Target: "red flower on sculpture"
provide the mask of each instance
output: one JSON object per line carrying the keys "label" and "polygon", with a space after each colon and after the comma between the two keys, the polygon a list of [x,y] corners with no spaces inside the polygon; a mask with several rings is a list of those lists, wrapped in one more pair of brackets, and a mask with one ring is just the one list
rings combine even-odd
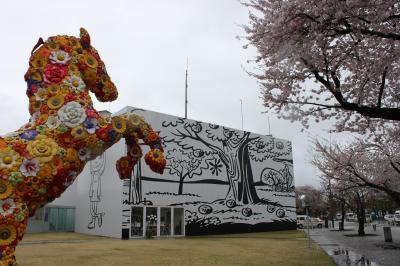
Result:
{"label": "red flower on sculpture", "polygon": [[67,65],[53,64],[47,64],[44,70],[44,81],[47,83],[55,83],[57,84],[61,82],[64,77],[68,74],[68,67]]}

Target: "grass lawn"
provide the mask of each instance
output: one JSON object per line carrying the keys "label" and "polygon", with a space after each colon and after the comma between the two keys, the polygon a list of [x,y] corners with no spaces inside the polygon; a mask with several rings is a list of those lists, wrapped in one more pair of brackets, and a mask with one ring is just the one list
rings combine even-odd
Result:
{"label": "grass lawn", "polygon": [[123,240],[84,235],[75,233],[57,233],[27,234],[17,249],[16,256],[20,266],[49,266],[80,265],[91,266],[110,265],[114,266],[131,265],[271,265],[275,266],[282,265],[335,265],[331,259],[317,246],[313,245],[311,250],[307,250],[307,240],[303,231],[282,231],[276,232],[194,237],[174,239]]}

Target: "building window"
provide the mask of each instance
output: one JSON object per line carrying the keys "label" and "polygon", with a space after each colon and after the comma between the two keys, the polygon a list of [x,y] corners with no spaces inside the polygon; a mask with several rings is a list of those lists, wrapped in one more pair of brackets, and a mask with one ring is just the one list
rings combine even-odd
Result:
{"label": "building window", "polygon": [[171,235],[171,208],[163,207],[162,206],[160,213],[160,235],[162,236],[166,236]]}
{"label": "building window", "polygon": [[183,208],[174,208],[174,235],[183,235],[184,233],[184,213]]}
{"label": "building window", "polygon": [[143,207],[132,207],[131,224],[131,236],[138,237],[136,236],[142,237],[143,235]]}

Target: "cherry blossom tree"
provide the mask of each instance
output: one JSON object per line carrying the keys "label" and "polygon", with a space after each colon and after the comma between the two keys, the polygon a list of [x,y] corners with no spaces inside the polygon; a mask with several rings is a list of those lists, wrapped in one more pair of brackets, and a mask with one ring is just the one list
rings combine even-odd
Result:
{"label": "cherry blossom tree", "polygon": [[308,204],[309,210],[309,215],[317,217],[325,215],[327,211],[327,206],[326,199],[322,190],[309,185],[305,185],[307,186],[302,186],[296,187],[295,191],[296,199],[296,212],[299,214],[305,214],[305,207],[300,199],[300,195],[305,195],[306,201],[307,206]]}
{"label": "cherry blossom tree", "polygon": [[[257,51],[255,62],[259,67],[251,74],[258,79],[262,89],[264,104],[267,110],[276,112],[282,118],[300,121],[307,128],[312,117],[317,121],[332,119],[336,121],[335,130],[340,131],[346,130],[364,133],[371,129],[384,129],[392,125],[399,125],[400,117],[400,95],[399,86],[400,66],[399,62],[400,42],[400,2],[393,0],[243,0],[243,4],[250,8],[250,23],[245,27],[247,43],[244,47],[253,46]],[[316,82],[317,86],[310,84]]]}
{"label": "cherry blossom tree", "polygon": [[321,175],[322,183],[322,190],[326,196],[330,199],[330,203],[336,204],[340,205],[342,226],[338,230],[344,230],[345,209],[350,210],[357,214],[358,230],[358,235],[363,236],[365,235],[365,228],[366,214],[367,202],[370,197],[374,194],[374,190],[367,186],[359,184],[355,184],[350,181],[344,176],[340,179],[336,178],[332,178],[332,176],[328,175]]}
{"label": "cherry blossom tree", "polygon": [[335,181],[340,181],[360,187],[369,187],[386,193],[395,201],[400,205],[400,144],[394,136],[389,135],[387,138],[377,138],[373,141],[366,141],[362,139],[357,139],[353,142],[345,145],[333,144],[326,144],[316,141],[316,150],[311,163],[318,168],[324,177],[326,176]]}

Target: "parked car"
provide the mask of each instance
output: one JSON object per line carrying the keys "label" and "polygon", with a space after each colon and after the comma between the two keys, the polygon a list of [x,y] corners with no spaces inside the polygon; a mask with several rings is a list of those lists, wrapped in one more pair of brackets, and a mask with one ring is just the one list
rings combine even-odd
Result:
{"label": "parked car", "polygon": [[392,222],[394,222],[394,219],[395,215],[393,214],[387,214],[384,216],[384,220],[391,223]]}
{"label": "parked car", "polygon": [[337,213],[336,216],[336,220],[341,220],[342,218],[342,214],[341,213]]}
{"label": "parked car", "polygon": [[310,217],[305,215],[297,215],[297,228],[299,229],[303,229],[301,228],[307,227],[307,219],[311,218]]}
{"label": "parked car", "polygon": [[398,211],[396,211],[394,215],[394,222],[397,224],[395,225],[400,225],[400,210]]}
{"label": "parked car", "polygon": [[309,218],[311,219],[311,223],[312,227],[322,228],[324,224],[324,221],[319,218]]}
{"label": "parked car", "polygon": [[345,216],[346,221],[354,222],[357,221],[357,217],[354,213],[350,212],[348,213],[346,213],[346,218]]}
{"label": "parked car", "polygon": [[[324,224],[324,221],[319,218],[315,218],[304,215],[297,215],[297,228],[301,229],[306,228],[309,224],[310,228],[318,227],[316,228],[322,228]],[[309,220],[307,224],[307,222],[308,218]]]}

